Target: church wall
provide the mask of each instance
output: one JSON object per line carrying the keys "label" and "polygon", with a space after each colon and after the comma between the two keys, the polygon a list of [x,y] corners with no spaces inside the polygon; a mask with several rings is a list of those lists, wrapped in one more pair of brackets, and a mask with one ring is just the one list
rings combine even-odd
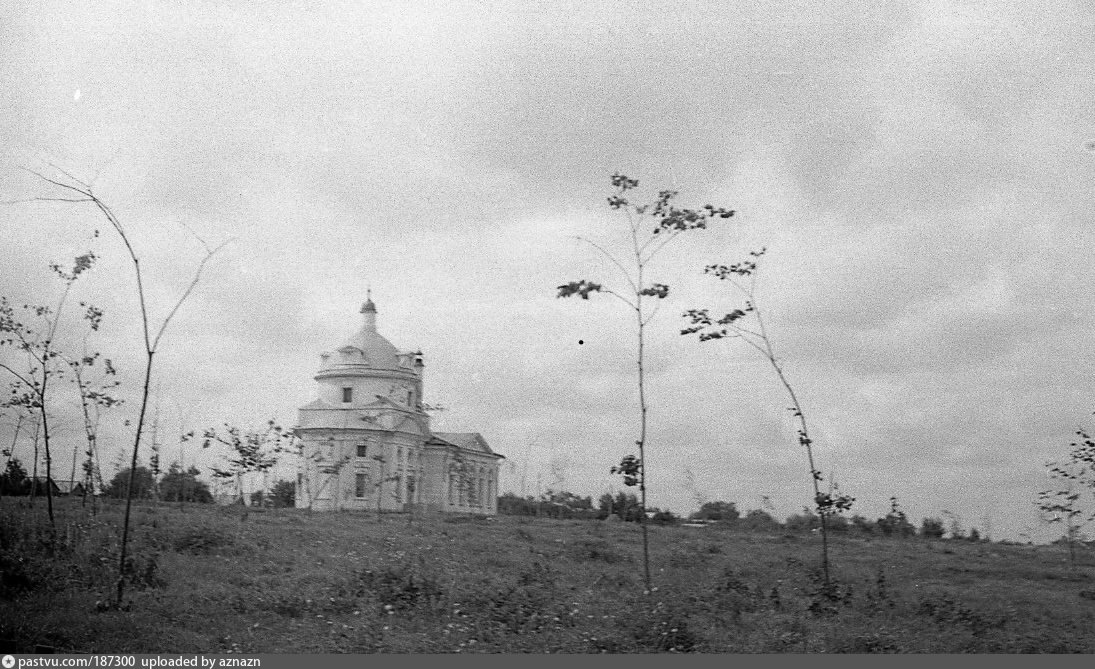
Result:
{"label": "church wall", "polygon": [[[302,435],[306,462],[298,479],[297,508],[308,508],[311,493],[312,510],[377,510],[379,497],[380,509],[386,511],[401,511],[408,502],[415,503],[421,498],[421,466],[420,462],[421,438],[409,433],[369,431],[356,431],[346,435],[341,429]],[[408,477],[413,477],[415,482],[413,494],[407,488]],[[358,456],[358,447],[365,444],[364,457]],[[363,475],[363,489],[358,486],[358,475]],[[384,458],[383,464],[374,458],[379,454]],[[339,470],[335,473],[326,472],[333,467]]]}
{"label": "church wall", "polygon": [[[418,403],[421,391],[415,378],[371,378],[350,376],[331,379],[321,379],[319,386],[319,398],[326,403],[336,406],[360,406],[375,402],[378,396],[385,397],[402,406],[413,406]],[[343,388],[352,388],[351,403],[343,402]],[[407,398],[408,390],[414,394],[414,404],[408,405]]]}

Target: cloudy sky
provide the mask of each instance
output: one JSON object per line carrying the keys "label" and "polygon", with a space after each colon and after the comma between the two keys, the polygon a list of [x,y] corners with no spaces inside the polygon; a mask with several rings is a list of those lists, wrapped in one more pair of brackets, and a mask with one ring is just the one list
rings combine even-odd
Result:
{"label": "cloudy sky", "polygon": [[[872,519],[884,513],[895,494],[914,521],[949,510],[998,537],[1051,536],[1034,511],[1036,492],[1047,484],[1043,462],[1065,455],[1072,430],[1095,421],[1094,300],[1091,285],[1095,117],[1095,15],[1089,4],[923,2],[849,3],[821,10],[815,2],[446,2],[133,2],[0,4],[0,200],[59,195],[23,167],[57,177],[57,166],[90,183],[126,225],[145,269],[154,320],[162,319],[208,245],[228,241],[163,338],[157,369],[163,442],[171,459],[179,429],[296,421],[296,408],[311,400],[319,356],[356,331],[367,286],[378,304],[380,329],[398,348],[424,350],[436,429],[480,432],[507,460],[505,488],[529,494],[554,486],[596,496],[621,484],[607,473],[637,438],[634,338],[626,312],[612,299],[557,300],[554,287],[570,279],[620,281],[578,234],[621,252],[625,222],[605,204],[614,171],[640,179],[639,198],[678,189],[682,204],[734,207],[736,217],[684,238],[660,259],[651,277],[674,289],[650,327],[651,503],[688,513],[702,496],[757,509],[766,495],[783,516],[809,503],[809,478],[780,387],[766,363],[743,345],[682,339],[680,312],[689,307],[730,308],[735,302],[701,267],[768,247],[757,299],[815,432],[819,463]],[[90,341],[121,368],[133,416],[142,353],[131,270],[121,245],[95,210],[84,205],[18,201],[0,206],[0,293],[17,302],[55,302],[60,290],[47,267],[91,248],[102,258],[72,296],[104,307],[105,325]],[[71,397],[58,436],[63,467],[80,429]],[[111,446],[119,452],[126,430],[113,425]],[[185,458],[210,465],[212,454],[187,452]]]}

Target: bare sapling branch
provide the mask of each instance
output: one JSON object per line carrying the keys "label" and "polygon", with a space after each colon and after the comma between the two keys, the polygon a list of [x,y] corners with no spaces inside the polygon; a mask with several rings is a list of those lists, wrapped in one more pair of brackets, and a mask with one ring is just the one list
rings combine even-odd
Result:
{"label": "bare sapling branch", "polygon": [[54,179],[34,170],[26,170],[44,181],[72,194],[66,198],[35,198],[40,201],[89,202],[103,215],[124,245],[134,270],[134,275],[142,326],[142,333],[146,358],[141,398],[130,463],[130,474],[127,492],[120,553],[115,605],[121,607],[127,566],[127,555],[133,491],[144,424],[148,408],[154,358],[159,343],[171,320],[199,282],[206,264],[225,244],[212,249],[203,243],[205,253],[182,295],[157,328],[154,337],[145,294],[143,269],[130,237],[121,221],[112,209],[95,194],[90,184],[84,182],[55,165],[50,166],[63,174],[66,180]]}
{"label": "bare sapling branch", "polygon": [[809,435],[806,417],[798,397],[786,374],[782,364],[775,352],[756,298],[759,260],[767,250],[751,251],[747,260],[729,265],[716,264],[705,267],[705,273],[729,284],[735,294],[744,299],[744,305],[716,318],[711,315],[708,309],[691,309],[682,314],[689,322],[689,326],[681,330],[682,335],[697,335],[700,342],[729,338],[739,339],[757,351],[773,368],[792,405],[787,408],[796,424],[796,437],[799,444],[805,449],[814,496],[815,508],[819,517],[822,540],[822,567],[826,592],[831,592],[828,527],[830,517],[851,508],[855,498],[840,492],[835,482],[830,481],[828,490],[823,492],[820,485],[825,479],[816,464],[812,439]]}

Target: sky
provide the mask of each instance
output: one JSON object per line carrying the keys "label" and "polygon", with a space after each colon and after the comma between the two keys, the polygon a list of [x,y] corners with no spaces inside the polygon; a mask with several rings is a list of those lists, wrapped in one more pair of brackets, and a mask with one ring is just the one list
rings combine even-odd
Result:
{"label": "sky", "polygon": [[[0,3],[0,291],[15,303],[55,304],[62,288],[48,268],[92,249],[100,260],[74,287],[60,327],[68,347],[82,340],[79,300],[104,309],[103,327],[86,340],[119,368],[125,402],[103,425],[109,471],[130,439],[139,397],[143,351],[132,269],[120,241],[97,211],[85,204],[39,201],[61,194],[34,173],[60,179],[63,170],[90,184],[123,222],[141,260],[153,325],[163,322],[209,246],[224,244],[164,334],[154,365],[164,457],[210,467],[223,454],[178,443],[180,431],[223,425],[295,424],[297,408],[313,399],[320,353],[337,347],[360,327],[359,308],[371,288],[381,333],[402,350],[423,350],[435,430],[479,432],[505,458],[502,489],[528,495],[558,487],[595,498],[624,486],[608,473],[638,438],[635,333],[625,307],[609,298],[557,300],[556,285],[583,278],[617,287],[622,280],[583,238],[626,255],[626,220],[606,205],[614,172],[638,179],[637,201],[674,189],[681,205],[732,207],[735,217],[680,237],[647,276],[672,288],[648,330],[650,504],[686,514],[704,500],[734,501],[740,509],[761,508],[765,496],[780,517],[811,503],[810,477],[782,389],[767,362],[739,342],[680,337],[684,309],[730,310],[740,302],[701,270],[767,247],[756,293],[771,339],[809,419],[820,469],[857,500],[852,512],[881,517],[895,495],[912,522],[947,511],[996,538],[1045,540],[1060,531],[1038,519],[1036,494],[1049,485],[1044,462],[1064,457],[1076,429],[1095,425],[1093,238],[1095,11],[1088,2],[1061,2],[1050,12],[1030,2],[849,2],[826,8],[811,2],[202,2]],[[64,470],[82,433],[74,390],[59,390],[56,464]],[[13,437],[10,415],[0,425],[3,444]]]}

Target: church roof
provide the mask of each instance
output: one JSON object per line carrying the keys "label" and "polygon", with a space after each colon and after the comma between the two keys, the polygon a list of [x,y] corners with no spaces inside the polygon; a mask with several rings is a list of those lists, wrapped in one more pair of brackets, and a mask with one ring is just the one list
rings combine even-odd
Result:
{"label": "church roof", "polygon": [[367,363],[370,367],[388,369],[401,369],[399,362],[398,349],[385,338],[374,330],[363,327],[360,331],[338,348],[339,352],[348,347],[359,350],[364,356]]}
{"label": "church roof", "polygon": [[329,364],[336,366],[345,364],[358,365],[362,362],[356,357],[359,355],[364,358],[363,362],[370,368],[399,370],[407,368],[400,364],[399,351],[394,345],[377,332],[376,323],[377,308],[370,295],[360,311],[364,316],[362,326],[358,332],[336,349],[337,352],[346,354],[329,361]]}
{"label": "church roof", "polygon": [[457,447],[463,450],[482,453],[502,458],[505,457],[493,452],[479,433],[462,433],[434,432],[432,435],[434,440],[440,441]]}

